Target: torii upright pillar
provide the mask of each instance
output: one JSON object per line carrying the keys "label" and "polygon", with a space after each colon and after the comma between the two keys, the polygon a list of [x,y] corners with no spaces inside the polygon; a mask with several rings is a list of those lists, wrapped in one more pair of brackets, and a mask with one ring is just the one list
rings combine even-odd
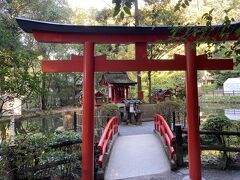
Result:
{"label": "torii upright pillar", "polygon": [[198,100],[197,77],[197,64],[196,47],[194,42],[188,41],[185,44],[186,66],[186,78],[187,82],[186,85],[186,96],[187,118],[188,140],[188,148],[189,168],[190,178],[193,180],[200,180],[201,178],[201,165],[200,146],[199,125],[199,121]]}
{"label": "torii upright pillar", "polygon": [[85,42],[84,45],[83,69],[84,76],[83,77],[83,107],[82,126],[84,127],[82,130],[82,179],[85,180],[93,180],[94,176],[94,43],[90,42]]}

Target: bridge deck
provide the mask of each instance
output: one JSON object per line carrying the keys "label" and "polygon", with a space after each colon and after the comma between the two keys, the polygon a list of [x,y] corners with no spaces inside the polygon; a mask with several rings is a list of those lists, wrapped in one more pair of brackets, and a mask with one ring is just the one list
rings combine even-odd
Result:
{"label": "bridge deck", "polygon": [[[116,138],[107,167],[105,173],[105,180],[123,179],[142,176],[165,173],[170,171],[170,165],[165,153],[162,143],[157,135],[153,133],[154,130],[148,131],[147,125],[153,129],[153,125],[151,126],[145,124],[142,126],[133,126],[127,127],[127,132],[124,126],[120,127],[120,136]],[[141,127],[145,134],[140,134],[141,131]],[[146,134],[148,132],[152,132],[151,134]],[[128,135],[122,135],[127,133]],[[129,135],[131,133],[134,135]]]}

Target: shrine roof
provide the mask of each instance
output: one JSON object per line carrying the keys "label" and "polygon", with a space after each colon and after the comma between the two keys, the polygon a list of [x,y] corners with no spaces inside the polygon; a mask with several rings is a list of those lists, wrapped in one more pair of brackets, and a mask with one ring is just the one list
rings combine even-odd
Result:
{"label": "shrine roof", "polygon": [[[169,26],[162,26],[152,27],[142,26],[138,27],[130,26],[90,26],[76,25],[64,24],[56,23],[41,21],[32,20],[21,18],[16,18],[17,21],[19,25],[25,32],[29,33],[33,33],[33,31],[55,32],[60,33],[70,33],[93,34],[100,34],[98,35],[105,34],[148,34],[153,35],[155,34],[172,35],[173,28],[178,27],[178,32],[185,33],[191,31],[195,29],[201,32],[201,30],[204,31],[205,26],[173,26],[175,27]],[[233,32],[240,28],[240,22],[235,22],[230,25],[228,29],[227,27],[224,32]],[[217,33],[225,28],[223,25],[213,25],[212,28],[211,32],[216,33]]]}
{"label": "shrine roof", "polygon": [[160,89],[153,89],[152,94],[156,96],[162,96],[168,93],[172,94],[172,91],[169,89],[164,89],[166,90]]}
{"label": "shrine roof", "polygon": [[111,84],[116,85],[118,84],[123,85],[121,84],[129,85],[133,85],[137,84],[137,83],[131,80],[128,76],[126,72],[106,72],[108,73],[104,73],[102,77],[102,78],[101,82],[103,79],[109,84]]}

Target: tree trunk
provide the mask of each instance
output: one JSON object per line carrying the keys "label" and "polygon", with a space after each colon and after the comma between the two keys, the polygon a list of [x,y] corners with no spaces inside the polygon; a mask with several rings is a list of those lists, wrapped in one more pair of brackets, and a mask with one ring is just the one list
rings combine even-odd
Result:
{"label": "tree trunk", "polygon": [[152,103],[152,99],[151,92],[152,86],[151,75],[151,71],[148,71],[148,93],[149,103],[151,104]]}
{"label": "tree trunk", "polygon": [[[139,11],[138,4],[138,0],[136,0],[134,1],[135,7],[135,27],[139,26]],[[139,71],[138,70],[136,74],[137,78],[137,82],[138,92],[139,94],[142,90],[141,76],[141,72]]]}
{"label": "tree trunk", "polygon": [[[152,103],[152,96],[151,95],[152,87],[151,72],[152,71],[148,71],[148,93],[149,103]],[[150,49],[150,59],[153,59],[153,47],[151,44]]]}
{"label": "tree trunk", "polygon": [[47,74],[43,73],[42,78],[42,92],[43,90],[41,97],[41,108],[42,110],[46,110],[47,108],[47,98],[45,93],[46,85],[46,75]]}

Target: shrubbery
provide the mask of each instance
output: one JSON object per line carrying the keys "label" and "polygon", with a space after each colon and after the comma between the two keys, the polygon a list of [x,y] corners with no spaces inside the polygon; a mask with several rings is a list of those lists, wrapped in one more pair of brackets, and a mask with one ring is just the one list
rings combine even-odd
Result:
{"label": "shrubbery", "polygon": [[107,116],[111,117],[117,115],[118,110],[118,106],[116,104],[108,103],[110,104],[105,104],[99,107],[100,114],[103,116]]}
{"label": "shrubbery", "polygon": [[202,88],[204,92],[212,91],[216,89],[217,89],[217,84],[206,84],[208,85],[204,85]]}
{"label": "shrubbery", "polygon": [[165,100],[167,101],[160,102],[155,105],[155,112],[163,116],[168,123],[171,124],[172,122],[173,117],[173,113],[174,111],[176,115],[176,119],[179,121],[184,121],[185,115],[185,110],[186,112],[185,106],[185,102],[183,101],[177,100],[179,101]]}
{"label": "shrubbery", "polygon": [[[203,130],[208,130],[217,131],[219,132],[229,130],[229,129],[232,125],[232,122],[228,118],[224,116],[211,114],[211,115],[208,116],[206,121],[202,123],[201,128]],[[216,144],[224,146],[226,146],[226,138],[229,138],[221,135],[204,135],[203,137],[202,135],[203,143],[212,144]]]}
{"label": "shrubbery", "polygon": [[[226,117],[223,115],[219,115],[213,114],[208,116],[206,121],[202,123],[201,128],[203,130],[218,131],[216,132],[226,131],[231,132],[235,131],[239,132],[240,126],[240,122],[238,121],[234,121],[230,120]],[[210,145],[216,145],[224,147],[239,147],[240,141],[240,137],[238,136],[229,136],[216,134],[214,135],[205,135],[201,136],[201,144]],[[214,151],[209,157],[209,152],[205,152],[202,157],[203,159],[213,161],[217,164],[219,165],[219,161],[218,163],[216,162],[223,159],[224,163],[220,163],[223,168],[225,168],[230,165],[229,161],[231,161],[232,157],[236,155],[236,153],[227,153],[227,151],[223,151],[223,154],[222,152],[218,152],[218,153],[214,155]]]}
{"label": "shrubbery", "polygon": [[231,122],[232,121],[228,119],[228,118],[223,115],[210,114],[207,118],[207,120],[206,121],[202,123],[201,128],[204,130],[208,130],[221,131],[228,130],[228,128],[230,128],[232,124]]}
{"label": "shrubbery", "polygon": [[[81,172],[80,168],[81,138],[79,133],[69,132],[57,132],[47,135],[40,134],[28,135],[20,135],[16,136],[15,143],[14,145],[10,145],[5,141],[1,146],[1,156],[0,167],[1,171],[0,176],[5,176],[8,174],[14,174],[13,177],[20,179],[28,179],[45,178],[41,175],[47,171],[48,176],[52,177],[56,177],[60,178],[66,175],[69,175],[70,171],[72,171],[77,168]],[[42,168],[49,165],[49,168]]]}

